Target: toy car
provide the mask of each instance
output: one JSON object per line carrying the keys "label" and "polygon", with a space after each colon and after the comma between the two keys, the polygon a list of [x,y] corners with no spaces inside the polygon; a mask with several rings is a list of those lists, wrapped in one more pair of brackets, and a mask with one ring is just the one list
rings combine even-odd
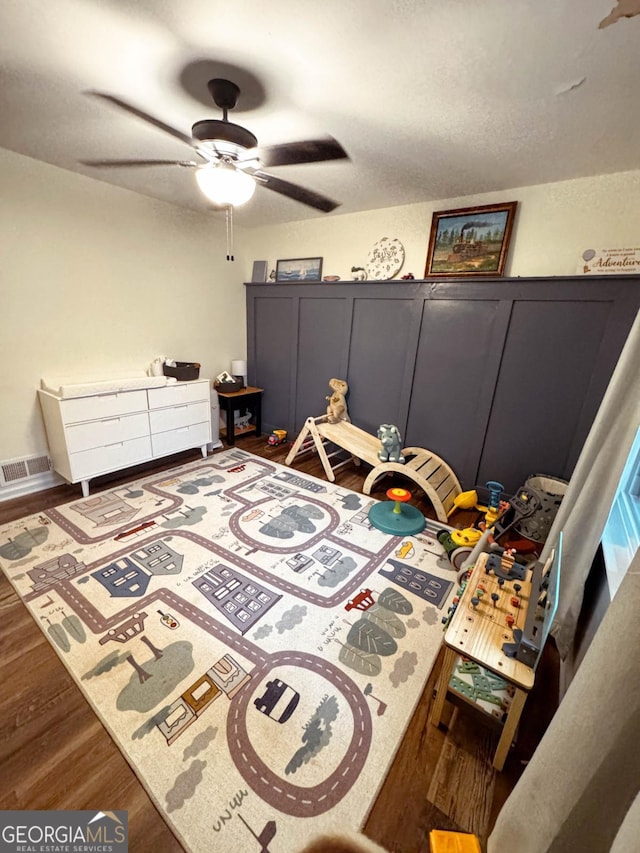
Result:
{"label": "toy car", "polygon": [[254,700],[254,705],[260,712],[282,724],[286,722],[291,716],[297,707],[300,697],[299,693],[280,679],[273,679],[267,683],[266,691],[263,696]]}
{"label": "toy car", "polygon": [[285,442],[287,438],[287,431],[283,429],[276,429],[271,432],[268,438],[267,444],[270,446],[276,446],[281,444]]}

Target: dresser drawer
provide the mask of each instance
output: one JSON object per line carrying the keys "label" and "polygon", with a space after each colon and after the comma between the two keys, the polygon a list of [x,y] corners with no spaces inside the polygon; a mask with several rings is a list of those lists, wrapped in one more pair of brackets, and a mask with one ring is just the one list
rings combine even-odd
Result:
{"label": "dresser drawer", "polygon": [[142,388],[63,399],[41,388],[38,393],[47,433],[49,448],[54,470],[69,482],[81,482],[83,495],[89,495],[89,481],[95,477],[185,450],[200,448],[206,456],[206,445],[211,442],[211,381],[205,378],[154,388]]}
{"label": "dresser drawer", "polygon": [[208,418],[206,422],[182,427],[164,432],[152,434],[151,439],[153,452],[153,456],[157,457],[174,453],[191,448],[203,446],[211,441],[210,422]]}
{"label": "dresser drawer", "polygon": [[199,401],[205,401],[210,405],[210,393],[209,380],[171,384],[160,388],[148,389],[148,404],[150,409],[155,409],[189,403]]}
{"label": "dresser drawer", "polygon": [[67,424],[84,421],[93,421],[120,415],[147,411],[147,390],[139,390],[74,398],[60,401],[60,409],[63,422]]}
{"label": "dresser drawer", "polygon": [[70,462],[72,475],[74,481],[91,478],[100,474],[120,469],[151,459],[151,443],[149,435],[137,438],[70,454]]}
{"label": "dresser drawer", "polygon": [[70,453],[74,453],[113,444],[149,435],[149,418],[147,412],[89,422],[74,424],[66,427],[67,448]]}
{"label": "dresser drawer", "polygon": [[158,433],[208,421],[210,416],[210,404],[203,401],[165,409],[150,410],[149,415],[150,428],[152,434]]}

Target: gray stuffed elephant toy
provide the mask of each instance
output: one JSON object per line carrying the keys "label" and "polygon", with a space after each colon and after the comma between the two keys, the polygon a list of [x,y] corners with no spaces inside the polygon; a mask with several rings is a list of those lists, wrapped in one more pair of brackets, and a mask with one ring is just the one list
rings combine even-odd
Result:
{"label": "gray stuffed elephant toy", "polygon": [[380,440],[382,445],[381,449],[378,454],[380,460],[383,462],[391,461],[392,462],[404,463],[405,459],[401,452],[401,437],[397,427],[390,424],[381,424],[378,429],[377,436]]}

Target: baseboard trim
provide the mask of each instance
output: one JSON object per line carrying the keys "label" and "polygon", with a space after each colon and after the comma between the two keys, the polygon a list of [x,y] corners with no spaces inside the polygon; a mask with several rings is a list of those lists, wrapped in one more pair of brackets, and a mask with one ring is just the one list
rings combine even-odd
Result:
{"label": "baseboard trim", "polygon": [[17,481],[0,488],[0,503],[40,491],[64,484],[66,481],[52,470],[29,478],[22,481]]}

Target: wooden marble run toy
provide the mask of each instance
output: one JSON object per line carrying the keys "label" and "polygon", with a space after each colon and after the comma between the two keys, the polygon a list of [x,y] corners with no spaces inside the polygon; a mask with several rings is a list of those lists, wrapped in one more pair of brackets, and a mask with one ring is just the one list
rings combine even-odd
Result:
{"label": "wooden marble run toy", "polygon": [[335,472],[348,463],[359,465],[363,461],[372,467],[363,484],[363,493],[368,495],[377,479],[391,473],[399,474],[411,480],[422,489],[434,508],[438,521],[445,523],[457,497],[461,494],[460,484],[454,472],[445,461],[431,451],[417,447],[402,448],[404,463],[389,461],[381,462],[379,456],[382,445],[379,439],[347,421],[327,422],[327,416],[308,417],[284,462],[289,466],[300,455],[310,452],[317,452],[328,480],[335,481]]}

